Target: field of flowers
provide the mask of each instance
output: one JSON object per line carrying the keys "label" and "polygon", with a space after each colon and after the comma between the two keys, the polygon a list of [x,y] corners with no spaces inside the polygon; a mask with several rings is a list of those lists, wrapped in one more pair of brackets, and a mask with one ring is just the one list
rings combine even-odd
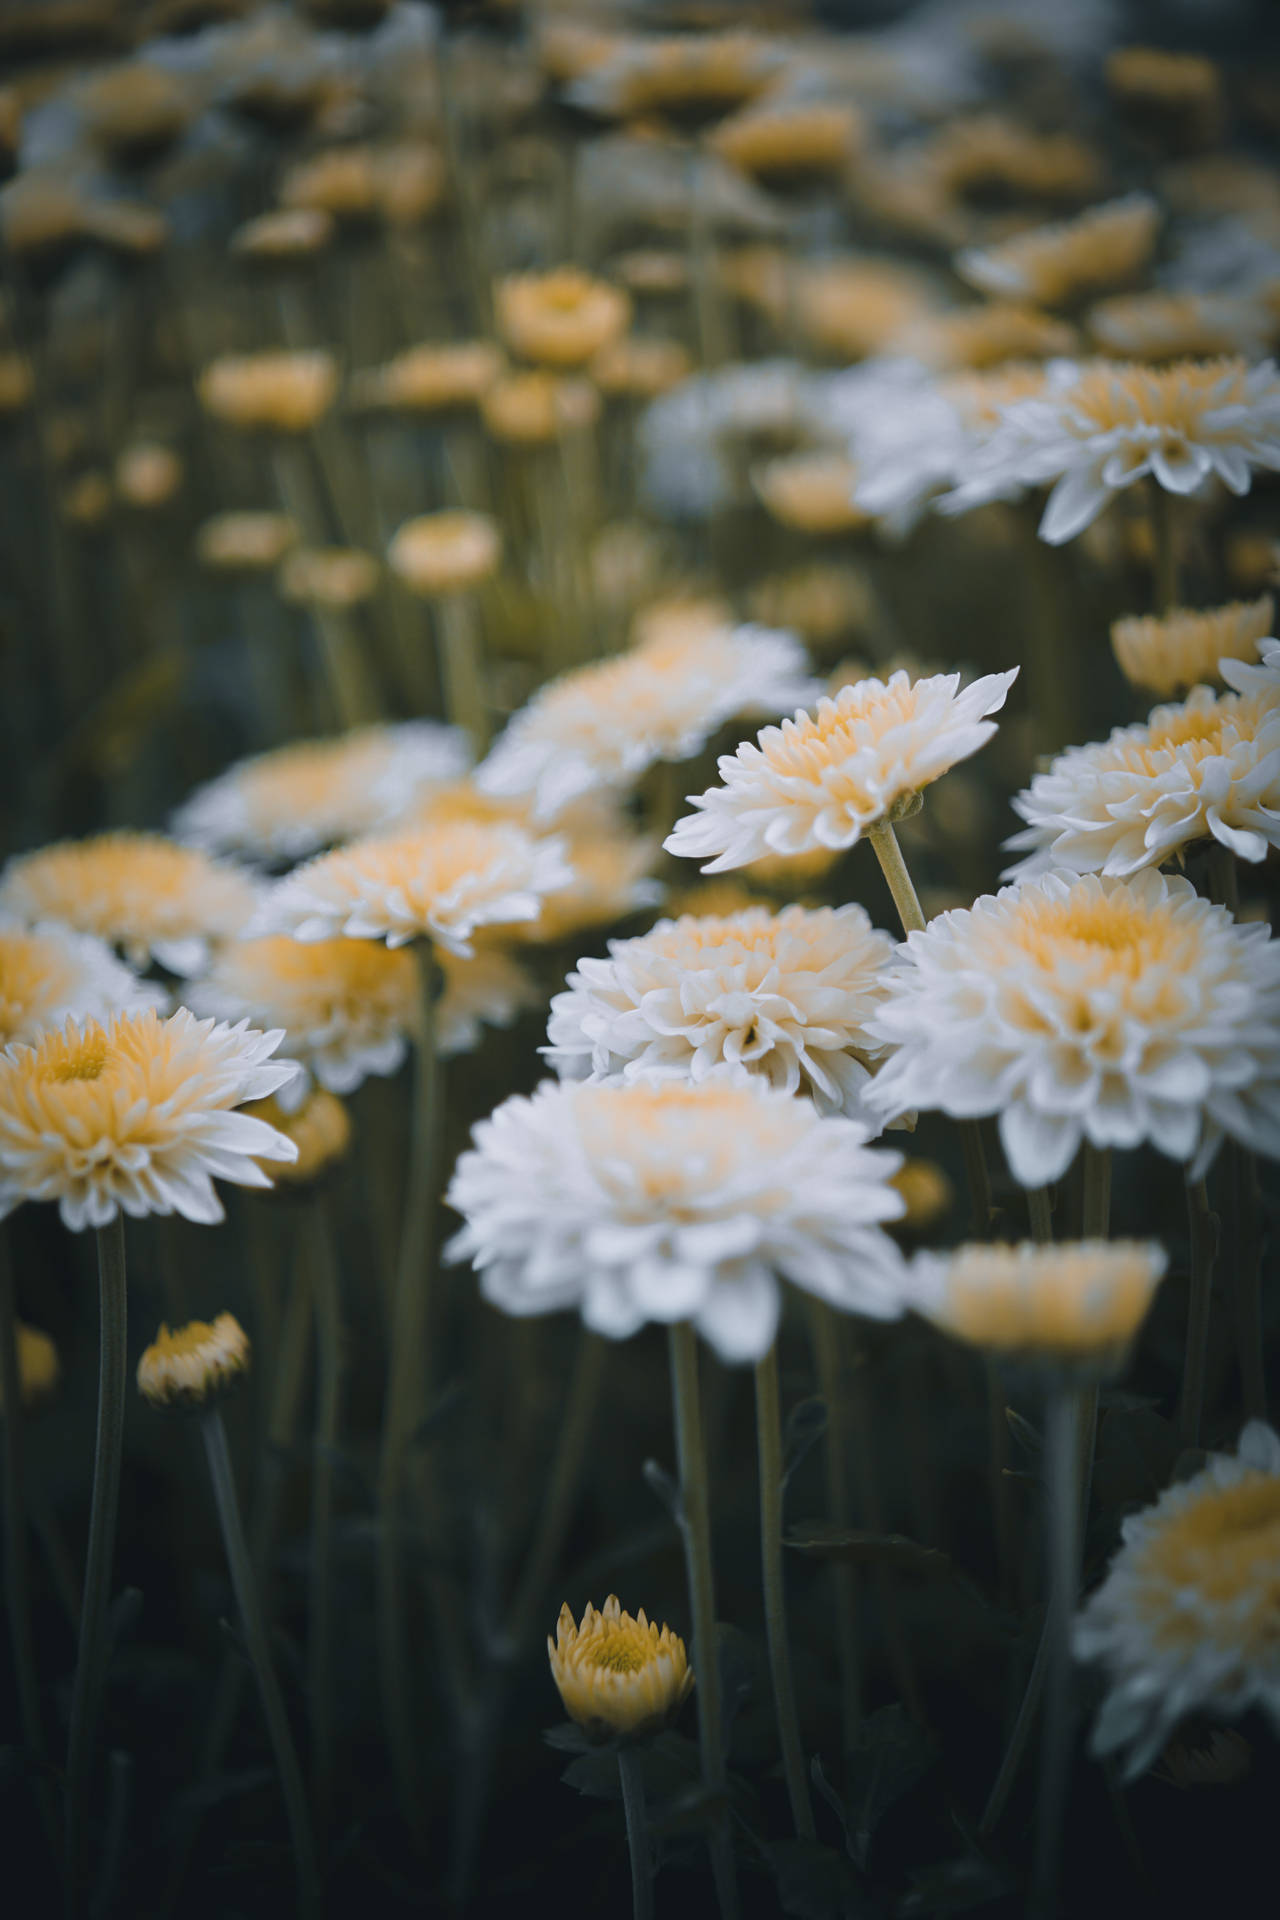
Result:
{"label": "field of flowers", "polygon": [[1279,947],[1273,936],[1280,798],[1280,23],[1265,5],[1129,0],[759,0],[12,0],[0,10],[0,1179],[0,1826],[20,1917],[260,1920],[271,1914],[524,1915],[546,1898],[590,1915],[1034,1920],[1246,1911],[1243,1888],[1267,1885],[1280,1774]]}

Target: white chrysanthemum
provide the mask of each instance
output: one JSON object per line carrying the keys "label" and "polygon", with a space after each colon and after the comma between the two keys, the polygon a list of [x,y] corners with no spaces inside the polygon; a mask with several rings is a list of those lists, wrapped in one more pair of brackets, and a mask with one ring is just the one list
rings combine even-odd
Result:
{"label": "white chrysanthemum", "polygon": [[1230,657],[1222,657],[1219,662],[1220,677],[1233,689],[1244,696],[1261,696],[1273,701],[1280,697],[1280,640],[1269,637],[1258,642],[1259,663],[1255,664]]}
{"label": "white chrysanthemum", "polygon": [[308,862],[278,883],[264,903],[255,932],[285,932],[302,941],[326,940],[340,935],[385,941],[393,949],[423,936],[458,954],[469,955],[471,935],[480,927],[536,920],[543,896],[573,881],[560,841],[536,838],[513,824],[460,822],[361,841]]}
{"label": "white chrysanthemum", "polygon": [[1040,526],[1041,538],[1054,545],[1070,541],[1095,519],[1114,492],[1131,486],[1148,474],[1161,487],[1176,494],[1193,494],[1213,475],[1235,494],[1248,493],[1253,469],[1280,469],[1280,376],[1271,360],[1249,368],[1242,359],[1183,361],[1164,368],[1104,362],[1082,366],[1075,381],[1005,407],[1001,424],[973,456],[949,505],[962,508],[976,487],[989,499],[994,487],[1053,485]]}
{"label": "white chrysanthemum", "polygon": [[542,689],[512,721],[476,774],[480,789],[500,797],[529,797],[535,819],[550,820],[585,793],[629,785],[656,761],[680,761],[694,756],[725,721],[741,715],[784,711],[813,693],[802,647],[792,635],[752,626],[726,627],[669,636],[661,633],[615,657],[563,676]]}
{"label": "white chrysanthemum", "polygon": [[16,1041],[33,1043],[43,1031],[62,1024],[67,1017],[105,1019],[118,1012],[164,1007],[167,997],[161,987],[140,981],[100,938],[52,922],[29,929],[9,915],[0,914],[0,1048]]}
{"label": "white chrysanthemum", "polygon": [[212,944],[238,936],[255,908],[256,892],[246,874],[158,835],[121,831],[81,840],[60,842],[11,860],[0,877],[0,909],[30,925],[52,920],[94,935],[121,949],[130,962],[141,969],[153,959],[177,975],[193,975],[207,965]]}
{"label": "white chrysanthemum", "polygon": [[1112,622],[1111,635],[1113,652],[1124,675],[1132,686],[1148,689],[1155,697],[1168,699],[1225,678],[1221,665],[1229,660],[1256,667],[1262,646],[1280,647],[1271,637],[1275,611],[1273,596],[1264,593],[1259,599],[1208,609],[1174,608],[1164,615],[1132,616]]}
{"label": "white chrysanthemum", "polygon": [[733,1085],[722,1081],[608,1085],[544,1083],[531,1097],[514,1096],[474,1130],[474,1146],[459,1158],[447,1199],[466,1222],[449,1247],[450,1259],[474,1261],[485,1296],[508,1313],[526,1315],[580,1306],[586,1325],[612,1338],[626,1338],[646,1322],[690,1321],[728,1362],[762,1358],[774,1339],[780,1306],[778,1275],[845,1310],[888,1319],[900,1314],[901,1257],[879,1223],[901,1216],[904,1203],[889,1184],[901,1156],[867,1149],[867,1129],[843,1117],[828,1117],[755,1079]]}
{"label": "white chrysanthemum", "polygon": [[1193,841],[1209,836],[1244,859],[1259,863],[1280,840],[1280,690],[1218,695],[1200,685],[1182,703],[1155,708],[1145,723],[1114,729],[1106,742],[1066,750],[1011,803],[1027,826],[1006,841],[1008,849],[1027,852],[1005,875],[1014,879],[1052,868],[1121,876],[1164,863]]}
{"label": "white chrysanthemum", "polygon": [[294,861],[378,827],[405,812],[435,784],[464,776],[472,757],[463,731],[428,720],[361,728],[333,739],[298,742],[239,762],[216,779],[196,790],[174,816],[174,831],[181,839],[210,851],[241,854],[267,862]]}
{"label": "white chrysanthemum", "polygon": [[1259,1420],[1245,1426],[1236,1455],[1214,1455],[1203,1472],[1164,1491],[1153,1505],[1122,1521],[1122,1547],[1076,1621],[1073,1646],[1078,1659],[1102,1665],[1109,1688],[1093,1730],[1092,1749],[1098,1756],[1123,1751],[1125,1777],[1132,1780],[1151,1765],[1182,1718],[1194,1712],[1233,1718],[1257,1707],[1280,1727],[1280,1438]]}
{"label": "white chrysanthemum", "polygon": [[1149,1140],[1163,1153],[1203,1171],[1225,1132],[1266,1154],[1280,1154],[1280,949],[1262,925],[1236,924],[1227,911],[1200,898],[1187,881],[1147,869],[1128,881],[1048,874],[944,914],[908,937],[887,1002],[869,1023],[873,1035],[896,1047],[867,1091],[868,1104],[887,1117],[916,1106],[967,1118],[996,1113],[1009,1166],[1022,1186],[1038,1187],[1063,1175],[1082,1141],[1128,1149]]}
{"label": "white chrysanthemum", "polygon": [[895,947],[887,935],[874,929],[860,905],[809,911],[790,905],[777,914],[756,906],[726,915],[664,919],[642,937],[609,943],[609,959],[583,958],[568,979],[569,990],[552,999],[546,1052],[564,1078],[626,1079],[650,1076],[699,1081],[724,1064],[759,1075],[789,1095],[803,1090],[821,1111],[857,1114],[870,1062],[884,1050],[866,1031],[865,1021],[884,996],[884,973]]}
{"label": "white chrysanthemum", "polygon": [[1000,709],[1019,669],[982,677],[961,691],[959,673],[911,680],[905,671],[894,672],[887,684],[870,677],[818,701],[812,717],[803,710],[717,761],[723,784],[690,799],[699,812],[679,820],[664,845],[673,854],[695,858],[712,855],[702,871],[717,872],[743,866],[765,854],[795,855],[817,847],[848,848],[904,798],[915,794],[983,746],[997,728],[987,716]]}
{"label": "white chrysanthemum", "polygon": [[64,1224],[73,1230],[106,1225],[122,1211],[131,1216],[177,1213],[199,1223],[217,1223],[224,1215],[212,1183],[215,1177],[253,1188],[271,1186],[260,1160],[292,1161],[298,1152],[294,1144],[266,1123],[231,1109],[274,1093],[297,1072],[293,1064],[270,1059],[283,1035],[201,1021],[185,1007],[162,1021],[153,1010],[117,1016],[104,1026],[92,1020],[46,1034],[35,1047],[15,1043],[0,1054],[0,1219],[26,1200],[57,1201]]}

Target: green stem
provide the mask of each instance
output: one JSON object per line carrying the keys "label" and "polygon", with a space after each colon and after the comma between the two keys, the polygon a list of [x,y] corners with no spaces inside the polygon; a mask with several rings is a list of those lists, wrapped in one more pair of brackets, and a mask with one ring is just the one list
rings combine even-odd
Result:
{"label": "green stem", "polygon": [[1077,1389],[1058,1383],[1050,1393],[1046,1410],[1045,1457],[1047,1502],[1049,1595],[1045,1637],[1047,1646],[1045,1696],[1035,1861],[1029,1911],[1035,1920],[1047,1920],[1058,1911],[1064,1822],[1070,1780],[1072,1745],[1070,1627],[1077,1599],[1080,1567],[1080,1467],[1081,1397]]}
{"label": "green stem", "polygon": [[1037,1244],[1046,1245],[1053,1241],[1052,1204],[1051,1194],[1049,1188],[1033,1188],[1027,1190],[1027,1201],[1032,1238]]}
{"label": "green stem", "polygon": [[541,1603],[559,1558],[578,1494],[584,1460],[594,1422],[604,1364],[604,1340],[583,1328],[535,1538],[511,1604],[506,1638],[514,1656],[525,1643],[536,1607]]}
{"label": "green stem", "polygon": [[1112,1162],[1110,1148],[1099,1149],[1086,1140],[1082,1148],[1083,1171],[1082,1238],[1086,1240],[1106,1240],[1109,1235]]}
{"label": "green stem", "polygon": [[1189,1298],[1181,1401],[1179,1411],[1179,1437],[1182,1448],[1198,1447],[1204,1397],[1213,1274],[1217,1250],[1218,1222],[1209,1205],[1206,1184],[1203,1180],[1186,1182],[1190,1243]]}
{"label": "green stem", "polygon": [[653,1887],[652,1856],[646,1821],[645,1792],[640,1748],[633,1745],[618,1748],[618,1760],[631,1869],[633,1920],[653,1920]]}
{"label": "green stem", "polygon": [[755,1373],[763,1596],[770,1670],[786,1782],[793,1822],[800,1840],[814,1840],[816,1835],[796,1704],[786,1621],[782,1545],[783,1467],[779,1378],[776,1345],[757,1364]]}
{"label": "green stem", "polygon": [[341,1297],[329,1215],[321,1196],[310,1201],[308,1223],[317,1334],[317,1383],[312,1475],[310,1565],[311,1600],[308,1651],[308,1681],[312,1718],[312,1780],[317,1830],[325,1834],[332,1802],[334,1770],[334,1567],[333,1563],[334,1463],[338,1441],[343,1357]]}
{"label": "green stem", "polygon": [[223,1418],[216,1403],[201,1417],[201,1429],[229,1568],[247,1650],[261,1698],[267,1728],[283,1791],[297,1875],[299,1910],[306,1916],[319,1914],[319,1879],[302,1777],[279,1684],[272,1663],[267,1629],[241,1518]]}
{"label": "green stem", "polygon": [[[846,1531],[852,1524],[848,1467],[850,1452],[850,1424],[848,1414],[850,1391],[849,1337],[846,1321],[826,1303],[813,1298],[809,1299],[811,1338],[820,1392],[828,1414],[825,1450],[828,1516],[833,1527]],[[852,1562],[837,1558],[832,1560],[831,1577],[836,1609],[836,1646],[840,1678],[843,1748],[847,1772],[861,1719],[862,1681],[858,1633],[859,1589],[857,1570]]]}
{"label": "green stem", "polygon": [[739,1904],[727,1817],[727,1775],[723,1748],[708,1487],[699,1390],[696,1334],[686,1321],[670,1328],[669,1349],[675,1430],[682,1503],[682,1525],[693,1634],[702,1774],[707,1792],[720,1802],[710,1834],[711,1861],[722,1920],[736,1920]]}
{"label": "green stem", "polygon": [[1154,550],[1153,557],[1153,590],[1156,614],[1166,616],[1177,607],[1179,599],[1179,562],[1174,500],[1169,493],[1153,478],[1149,481],[1151,505]]}
{"label": "green stem", "polygon": [[1010,1495],[1011,1485],[1007,1472],[1009,1453],[1009,1427],[1006,1411],[1006,1393],[999,1370],[994,1361],[988,1358],[986,1366],[989,1489],[1000,1595],[1007,1601],[1012,1587],[1014,1554],[1014,1530]]}
{"label": "green stem", "polygon": [[483,757],[489,744],[490,720],[485,688],[479,609],[474,593],[451,592],[441,595],[433,602],[440,644],[440,670],[448,719],[469,734],[478,759]]}
{"label": "green stem", "polygon": [[441,973],[429,943],[422,941],[415,948],[419,970],[421,1025],[416,1047],[413,1115],[403,1225],[391,1312],[388,1380],[379,1463],[378,1620],[379,1666],[393,1766],[403,1817],[414,1828],[420,1806],[417,1729],[407,1637],[407,1603],[401,1509],[405,1451],[421,1413],[425,1392],[428,1295],[439,1168],[441,1121],[440,1077],[435,1028]]}
{"label": "green stem", "polygon": [[111,1223],[98,1229],[100,1336],[97,1426],[90,1524],[78,1654],[72,1700],[66,1775],[66,1862],[68,1907],[74,1913],[80,1905],[86,1795],[108,1662],[108,1614],[119,1496],[127,1367],[127,1298],[123,1215],[118,1214]]}
{"label": "green stem", "polygon": [[9,1631],[24,1743],[31,1758],[39,1808],[51,1844],[56,1846],[56,1824],[45,1771],[47,1753],[32,1638],[30,1574],[24,1464],[24,1426],[13,1280],[8,1235],[0,1233],[0,1406],[4,1427],[4,1564]]}
{"label": "green stem", "polygon": [[1234,1233],[1234,1256],[1227,1265],[1232,1279],[1233,1310],[1237,1356],[1246,1419],[1267,1419],[1267,1394],[1264,1364],[1261,1301],[1261,1240],[1257,1167],[1254,1155],[1237,1141],[1229,1141],[1225,1149],[1230,1183],[1230,1212]]}

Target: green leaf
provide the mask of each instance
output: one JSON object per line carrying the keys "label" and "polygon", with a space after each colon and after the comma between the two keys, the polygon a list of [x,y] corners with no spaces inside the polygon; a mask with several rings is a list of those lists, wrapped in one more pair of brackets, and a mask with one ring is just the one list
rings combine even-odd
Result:
{"label": "green leaf", "polygon": [[616,1752],[610,1747],[587,1751],[574,1759],[561,1775],[562,1782],[572,1787],[585,1796],[610,1801],[621,1801],[622,1795]]}
{"label": "green leaf", "polygon": [[586,1752],[592,1745],[582,1728],[572,1721],[567,1721],[543,1730],[543,1739],[546,1744],[554,1749],[575,1753]]}
{"label": "green leaf", "polygon": [[948,1574],[952,1568],[949,1556],[940,1550],[927,1547],[900,1534],[882,1534],[820,1522],[799,1522],[784,1539],[785,1546],[815,1557],[841,1560],[857,1564],[881,1564],[895,1570],[935,1578]]}
{"label": "green leaf", "polygon": [[857,1871],[847,1857],[835,1849],[806,1841],[795,1840],[772,1843],[761,1850],[774,1876],[782,1912],[799,1920],[829,1920],[836,1915],[858,1920],[876,1911]]}
{"label": "green leaf", "polygon": [[913,1888],[902,1900],[899,1911],[904,1920],[914,1920],[915,1916],[966,1912],[1006,1899],[1015,1890],[1017,1883],[1011,1871],[974,1854],[913,1871]]}
{"label": "green leaf", "polygon": [[900,1704],[894,1703],[867,1716],[861,1721],[849,1760],[849,1817],[846,1823],[852,1854],[862,1868],[866,1866],[875,1832],[890,1809],[919,1783],[934,1766],[937,1756],[934,1744]]}

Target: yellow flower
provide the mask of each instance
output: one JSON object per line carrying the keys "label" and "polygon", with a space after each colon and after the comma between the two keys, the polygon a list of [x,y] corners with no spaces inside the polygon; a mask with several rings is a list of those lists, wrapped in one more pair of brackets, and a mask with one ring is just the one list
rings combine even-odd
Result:
{"label": "yellow flower", "polygon": [[852,461],[842,451],[810,450],[775,458],[752,471],[752,479],[757,493],[771,517],[787,528],[816,535],[846,532],[870,524],[870,516],[853,502],[857,473]]}
{"label": "yellow flower", "polygon": [[298,527],[286,514],[264,510],[260,511],[233,511],[217,514],[203,522],[197,534],[196,553],[202,564],[220,570],[266,570],[274,567],[298,537]]}
{"label": "yellow flower", "polygon": [[1229,659],[1257,664],[1258,642],[1274,632],[1274,600],[1269,594],[1253,602],[1235,602],[1219,608],[1202,610],[1178,608],[1163,616],[1142,616],[1120,619],[1111,626],[1112,649],[1119,665],[1129,683],[1163,698],[1179,694],[1198,684],[1220,683],[1219,661]]}
{"label": "yellow flower", "polygon": [[1135,193],[1089,210],[1072,220],[1038,228],[986,249],[969,248],[958,254],[955,265],[961,276],[984,291],[1002,297],[1022,298],[1047,307],[1058,307],[1087,294],[1127,284],[1144,272],[1154,251],[1160,212],[1151,198]]}
{"label": "yellow flower", "polygon": [[569,265],[544,274],[512,274],[499,282],[494,296],[498,331],[515,354],[534,363],[558,369],[580,368],[604,347],[619,339],[630,323],[631,301],[624,291]]}
{"label": "yellow flower", "polygon": [[684,1642],[665,1625],[650,1624],[642,1608],[636,1618],[621,1609],[617,1596],[609,1595],[601,1611],[588,1602],[579,1626],[566,1603],[562,1606],[554,1642],[548,1635],[547,1645],[553,1678],[568,1716],[601,1741],[616,1735],[641,1735],[658,1731],[673,1718],[695,1685],[687,1660]]}
{"label": "yellow flower", "polygon": [[265,351],[253,354],[224,356],[210,363],[199,376],[198,391],[202,405],[212,416],[241,431],[262,430],[300,432],[308,429],[329,410],[337,390],[339,368],[332,354],[319,349],[307,351]]}
{"label": "yellow flower", "polygon": [[248,221],[234,231],[230,241],[231,251],[248,259],[273,261],[307,258],[323,250],[333,238],[334,224],[330,214],[319,208],[295,207],[273,210]]}
{"label": "yellow flower", "polygon": [[273,1173],[277,1186],[309,1185],[344,1157],[350,1145],[352,1128],[347,1108],[336,1095],[321,1088],[312,1091],[301,1105],[287,1112],[275,1095],[242,1109],[249,1115],[262,1120],[294,1143],[298,1150],[297,1160],[275,1168],[264,1167],[264,1171]]}
{"label": "yellow flower", "polygon": [[1221,74],[1213,62],[1201,55],[1137,46],[1116,49],[1107,57],[1105,73],[1108,90],[1122,110],[1141,124],[1166,135],[1183,147],[1210,145],[1220,132],[1224,106]]}
{"label": "yellow flower", "polygon": [[657,112],[696,116],[721,114],[758,94],[778,70],[782,57],[769,43],[745,32],[728,31],[667,36],[637,36],[618,39],[609,49],[601,45],[588,68],[577,76],[569,97],[589,110],[628,119]]}
{"label": "yellow flower", "polygon": [[141,62],[119,64],[95,75],[82,90],[77,104],[90,131],[106,148],[124,156],[157,150],[177,138],[197,112],[188,85],[163,68]]}
{"label": "yellow flower", "polygon": [[340,548],[308,549],[299,548],[286,556],[279,573],[278,584],[282,598],[293,603],[335,609],[350,608],[370,598],[377,588],[379,568],[375,557],[363,550]]}
{"label": "yellow flower", "polygon": [[599,389],[609,397],[653,398],[667,391],[689,376],[693,366],[688,350],[678,341],[659,337],[627,336],[600,348],[590,362],[589,373]]}
{"label": "yellow flower", "polygon": [[459,511],[444,511],[414,517],[400,527],[388,549],[389,566],[413,593],[425,598],[467,591],[491,576],[498,566],[503,542],[497,522],[487,514]]}
{"label": "yellow flower", "polygon": [[407,349],[382,366],[361,377],[360,397],[367,404],[412,412],[434,412],[476,404],[501,375],[503,363],[499,349],[487,341],[463,341],[451,343],[417,345]]}
{"label": "yellow flower", "polygon": [[250,1348],[247,1335],[231,1312],[222,1312],[212,1324],[196,1320],[174,1331],[162,1324],[155,1342],[144,1351],[137,1368],[137,1388],[150,1405],[160,1410],[202,1407],[228,1391],[249,1368]]}
{"label": "yellow flower", "polygon": [[998,192],[1025,200],[1079,202],[1097,189],[1102,174],[1098,153],[1087,143],[1071,133],[1040,134],[996,113],[986,113],[947,122],[928,144],[923,155],[924,169],[946,196],[986,197]]}
{"label": "yellow flower", "polygon": [[1023,362],[1067,356],[1076,351],[1076,333],[1071,326],[1028,305],[1010,301],[993,301],[925,316],[910,326],[900,342],[903,352],[940,371],[984,371],[1011,362]]}
{"label": "yellow flower", "polygon": [[1236,295],[1201,292],[1174,293],[1152,291],[1105,300],[1090,309],[1087,318],[1089,330],[1103,353],[1148,363],[1238,354],[1251,358],[1260,357],[1272,336],[1273,322],[1260,301]]}
{"label": "yellow flower", "polygon": [[930,303],[926,282],[918,271],[895,260],[837,259],[797,274],[793,291],[795,322],[809,345],[819,353],[843,360],[859,359],[890,350],[906,328],[926,312]]}
{"label": "yellow flower", "polygon": [[[23,1409],[34,1408],[53,1394],[60,1376],[60,1361],[54,1342],[44,1331],[19,1321],[16,1326],[16,1340],[20,1403]],[[4,1410],[3,1386],[0,1382],[0,1416]]]}
{"label": "yellow flower", "polygon": [[117,494],[131,506],[144,509],[163,505],[178,491],[183,479],[183,463],[172,449],[159,443],[139,442],[123,450],[116,463],[115,480]]}
{"label": "yellow flower", "polygon": [[794,104],[769,102],[748,108],[719,124],[708,142],[721,157],[748,174],[774,180],[840,173],[865,144],[865,128],[857,109],[844,103],[813,101]]}
{"label": "yellow flower", "polygon": [[481,412],[486,432],[495,440],[516,445],[537,445],[552,442],[563,432],[583,430],[594,425],[600,411],[600,397],[595,387],[585,379],[558,376],[540,368],[506,375],[491,383],[480,400]]}

